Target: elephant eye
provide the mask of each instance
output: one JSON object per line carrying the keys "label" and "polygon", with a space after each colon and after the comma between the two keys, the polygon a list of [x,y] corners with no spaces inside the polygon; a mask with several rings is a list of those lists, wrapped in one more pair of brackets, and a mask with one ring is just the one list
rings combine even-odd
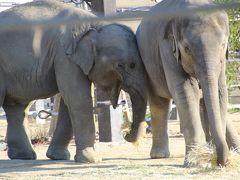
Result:
{"label": "elephant eye", "polygon": [[136,64],[132,62],[131,64],[130,62],[130,68],[133,69],[135,68]]}
{"label": "elephant eye", "polygon": [[125,67],[121,64],[118,64],[119,69],[120,68],[121,68]]}
{"label": "elephant eye", "polygon": [[184,48],[184,50],[187,54],[191,54],[191,50],[190,50],[189,46],[186,45]]}

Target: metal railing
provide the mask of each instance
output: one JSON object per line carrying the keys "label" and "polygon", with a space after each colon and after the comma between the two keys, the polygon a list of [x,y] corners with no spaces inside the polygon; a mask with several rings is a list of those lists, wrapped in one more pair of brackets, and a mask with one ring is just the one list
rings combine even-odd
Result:
{"label": "metal railing", "polygon": [[144,17],[154,18],[159,17],[168,19],[173,17],[186,16],[199,12],[204,12],[206,13],[221,10],[236,9],[240,8],[240,2],[236,2],[232,3],[228,3],[219,5],[208,5],[194,6],[185,8],[173,9],[161,9],[161,11],[157,12],[143,11],[129,12],[119,13],[115,15],[106,16],[84,17],[80,18],[76,17],[66,18],[57,18],[50,20],[44,20],[30,21],[20,22],[16,20],[2,19],[0,19],[0,31],[8,31],[14,29],[22,30],[32,28],[37,26],[38,27],[50,28],[63,25],[63,24],[68,25],[77,24],[85,22],[114,21],[124,21],[139,20]]}

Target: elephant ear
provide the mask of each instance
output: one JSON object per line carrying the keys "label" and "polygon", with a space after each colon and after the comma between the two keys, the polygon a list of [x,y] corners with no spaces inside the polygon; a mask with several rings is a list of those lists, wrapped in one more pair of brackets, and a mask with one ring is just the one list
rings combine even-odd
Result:
{"label": "elephant ear", "polygon": [[88,75],[93,66],[94,62],[94,58],[96,54],[95,40],[96,38],[97,33],[98,33],[96,29],[90,29],[83,33],[73,33],[73,31],[65,33],[62,37],[61,39],[61,43],[65,51],[65,53],[73,63],[77,64],[81,68],[85,75]]}
{"label": "elephant ear", "polygon": [[177,29],[174,24],[174,20],[172,20],[174,19],[170,20],[166,26],[164,33],[164,39],[166,39],[170,41],[172,46],[172,50],[173,54],[177,61],[178,63],[180,60],[181,56],[180,51],[178,47],[177,38]]}

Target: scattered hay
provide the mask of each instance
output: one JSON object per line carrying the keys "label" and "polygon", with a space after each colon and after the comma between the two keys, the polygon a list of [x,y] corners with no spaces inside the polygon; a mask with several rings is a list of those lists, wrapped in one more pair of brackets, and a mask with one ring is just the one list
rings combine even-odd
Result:
{"label": "scattered hay", "polygon": [[30,137],[31,141],[31,142],[33,145],[40,144],[45,144],[49,143],[49,139],[48,130],[46,128],[42,127],[37,127],[39,128],[34,129],[34,133],[32,130],[31,135]]}
{"label": "scattered hay", "polygon": [[[203,168],[214,169],[219,168],[217,165],[217,155],[215,146],[208,144],[209,145],[201,146],[195,146],[191,152],[187,155],[186,160],[188,167],[198,167]],[[240,170],[240,153],[239,153],[235,150],[230,150],[229,152],[229,156],[227,165],[224,168],[233,170],[234,169]]]}
{"label": "scattered hay", "polygon": [[145,138],[146,134],[147,123],[146,122],[142,122],[141,124],[140,122],[138,134],[138,138],[137,141],[133,142],[133,145],[136,147],[140,147],[143,141],[143,138]]}

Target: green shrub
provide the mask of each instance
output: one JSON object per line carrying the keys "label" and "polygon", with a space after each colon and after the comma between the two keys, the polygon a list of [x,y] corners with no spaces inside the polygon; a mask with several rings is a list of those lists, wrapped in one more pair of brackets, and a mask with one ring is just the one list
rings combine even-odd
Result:
{"label": "green shrub", "polygon": [[[229,18],[230,33],[229,44],[229,50],[232,51],[239,51],[240,49],[240,8],[236,9],[232,9],[228,10],[227,11]],[[215,3],[220,4],[226,3],[239,2],[239,0],[215,0]]]}
{"label": "green shrub", "polygon": [[239,76],[240,62],[238,61],[234,61],[232,62],[228,62],[226,66],[226,71],[227,85],[229,90],[231,91],[231,86],[234,85],[239,84],[240,82]]}
{"label": "green shrub", "polygon": [[[231,9],[227,10],[227,11],[229,18],[230,37],[229,38],[229,48],[230,52],[233,52],[240,51],[240,8],[236,9]],[[226,68],[227,84],[229,88],[230,92],[231,90],[231,85],[238,84],[239,84],[240,80],[238,76],[239,76],[240,62],[228,62]],[[220,4],[226,3],[239,2],[239,0],[215,0],[215,3]]]}

